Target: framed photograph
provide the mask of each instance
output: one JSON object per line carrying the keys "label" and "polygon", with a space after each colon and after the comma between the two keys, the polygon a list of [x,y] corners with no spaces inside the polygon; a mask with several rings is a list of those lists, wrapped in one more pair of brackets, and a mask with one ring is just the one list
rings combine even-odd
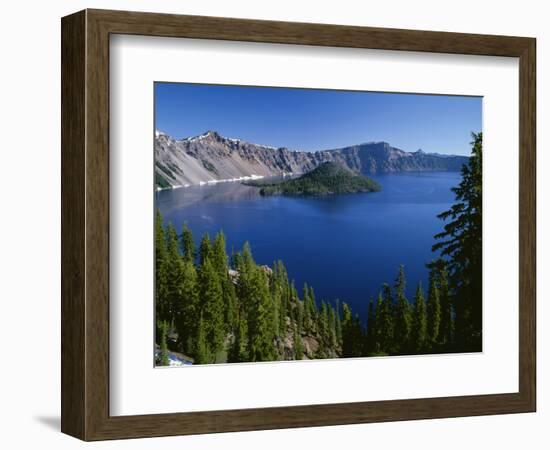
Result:
{"label": "framed photograph", "polygon": [[62,431],[83,441],[527,412],[536,409],[535,224],[536,125],[535,120],[535,39],[529,38],[96,10],[87,10],[62,18]]}

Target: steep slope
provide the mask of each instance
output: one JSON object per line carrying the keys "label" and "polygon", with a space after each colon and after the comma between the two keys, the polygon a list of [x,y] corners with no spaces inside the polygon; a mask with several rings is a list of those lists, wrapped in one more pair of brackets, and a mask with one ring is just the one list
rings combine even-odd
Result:
{"label": "steep slope", "polygon": [[155,171],[156,187],[162,188],[214,182],[280,175],[286,173],[300,174],[308,172],[325,162],[335,162],[354,171],[366,174],[387,173],[409,171],[458,171],[467,160],[467,157],[430,154],[419,151],[412,153],[395,148],[384,142],[373,142],[337,149],[313,152],[296,151],[285,148],[277,148],[224,137],[212,130],[196,137],[177,140],[157,130],[155,141]]}

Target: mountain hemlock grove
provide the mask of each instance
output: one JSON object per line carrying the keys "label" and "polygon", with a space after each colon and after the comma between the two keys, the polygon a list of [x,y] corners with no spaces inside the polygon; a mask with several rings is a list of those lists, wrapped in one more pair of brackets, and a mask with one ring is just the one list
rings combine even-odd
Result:
{"label": "mountain hemlock grove", "polygon": [[482,133],[473,134],[472,154],[461,170],[462,180],[454,190],[456,201],[449,210],[437,216],[444,221],[443,231],[436,235],[432,250],[439,256],[427,264],[429,271],[429,286],[418,285],[412,300],[406,297],[406,272],[403,266],[398,267],[395,280],[391,283],[383,283],[377,298],[365,299],[369,304],[367,317],[361,319],[347,303],[338,300],[333,304],[317,298],[313,286],[296,287],[282,261],[277,261],[270,267],[256,263],[250,245],[246,242],[241,250],[229,256],[226,251],[225,235],[221,231],[212,238],[205,234],[197,248],[191,231],[185,224],[179,235],[171,224],[164,225],[161,214],[157,210],[155,231],[156,321],[156,365],[168,365],[170,351],[195,364],[336,358],[481,351],[482,324],[481,319],[482,282],[481,259],[482,176]]}
{"label": "mountain hemlock grove", "polygon": [[459,171],[468,160],[466,156],[447,155],[418,151],[408,152],[395,148],[385,142],[371,142],[335,149],[312,152],[291,150],[283,147],[278,148],[248,142],[243,140],[224,137],[214,131],[209,131],[199,136],[177,140],[157,130],[155,137],[155,183],[157,190],[213,182],[285,175],[290,174],[297,175],[306,173],[327,162],[333,162],[354,172],[367,175],[413,171]]}

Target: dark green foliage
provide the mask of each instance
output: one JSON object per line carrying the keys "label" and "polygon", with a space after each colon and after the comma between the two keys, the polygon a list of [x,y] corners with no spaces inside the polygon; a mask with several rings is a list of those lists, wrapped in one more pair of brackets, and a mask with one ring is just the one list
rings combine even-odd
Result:
{"label": "dark green foliage", "polygon": [[218,172],[216,168],[212,163],[205,159],[201,159],[201,162],[205,169],[215,174],[218,174]]}
{"label": "dark green foliage", "polygon": [[440,258],[427,265],[430,270],[430,279],[432,279],[436,286],[439,294],[440,312],[439,332],[436,340],[439,345],[446,346],[453,343],[454,337],[454,315],[449,288],[449,282],[446,261]]}
{"label": "dark green foliage", "polygon": [[236,289],[234,284],[230,278],[227,276],[221,280],[222,287],[223,299],[224,318],[226,327],[225,328],[227,332],[231,332],[237,325],[238,320],[239,316],[238,305],[238,301],[236,293]]}
{"label": "dark green foliage", "polygon": [[198,285],[197,274],[194,265],[188,261],[182,260],[180,263],[182,267],[182,278],[178,288],[175,306],[174,317],[174,322],[181,348],[185,352],[192,352],[192,345],[191,341],[196,333],[196,328],[199,316],[198,289]]}
{"label": "dark green foliage", "polygon": [[377,319],[376,323],[378,334],[379,352],[391,353],[394,346],[394,339],[393,341],[394,334],[393,311],[393,299],[390,286],[387,283],[382,286],[382,293],[377,310]]}
{"label": "dark green foliage", "polygon": [[163,189],[170,188],[171,184],[164,178],[164,176],[157,171],[155,171],[155,187]]}
{"label": "dark green foliage", "polygon": [[406,281],[405,277],[404,266],[401,264],[395,286],[396,302],[394,309],[394,323],[393,344],[395,353],[401,353],[406,352],[409,340],[409,336],[411,329],[411,322],[410,305],[405,295]]}
{"label": "dark green foliage", "polygon": [[206,329],[205,324],[201,316],[198,321],[196,338],[194,340],[194,345],[192,354],[194,359],[194,364],[204,364],[212,362],[212,357],[209,351],[206,334]]}
{"label": "dark green foliage", "polygon": [[222,285],[219,276],[209,258],[207,257],[202,264],[199,271],[200,295],[201,310],[208,353],[214,358],[213,363],[218,353],[222,350],[224,336],[224,311]]}
{"label": "dark green foliage", "polygon": [[338,299],[337,299],[336,303],[335,316],[335,332],[336,336],[337,346],[341,347],[342,345],[342,329],[340,313],[340,303]]}
{"label": "dark green foliage", "polygon": [[222,301],[226,328],[226,332],[231,332],[236,323],[238,314],[237,307],[237,301],[235,287],[228,274],[228,259],[226,251],[226,243],[224,234],[221,230],[215,237],[212,247],[205,253],[209,253],[213,267],[216,272],[222,288]]}
{"label": "dark green foliage", "polygon": [[167,322],[162,322],[160,329],[161,334],[160,341],[160,345],[159,366],[169,366],[169,359],[167,343],[168,326]]}
{"label": "dark green foliage", "polygon": [[294,332],[294,349],[295,353],[294,358],[296,360],[302,360],[304,355],[303,352],[303,345],[302,340],[300,334],[296,329]]}
{"label": "dark green foliage", "polygon": [[251,287],[247,301],[248,317],[248,332],[249,354],[250,361],[270,361],[278,359],[275,344],[275,329],[273,321],[274,315],[274,310],[269,293],[267,277],[265,271],[261,268],[257,267],[252,271],[251,278]]}
{"label": "dark green foliage", "polygon": [[167,290],[167,270],[168,258],[166,246],[166,242],[164,233],[163,220],[160,211],[157,209],[155,224],[155,302],[157,314],[157,320],[166,320],[170,318]]}
{"label": "dark green foliage", "polygon": [[215,237],[211,252],[212,263],[221,280],[228,277],[228,259],[226,251],[225,235],[221,230]]}
{"label": "dark green foliage", "polygon": [[438,268],[438,283],[440,295],[441,311],[441,317],[439,341],[443,345],[452,344],[454,337],[454,317],[453,308],[450,295],[449,288],[448,274],[447,272],[445,262]]}
{"label": "dark green foliage", "polygon": [[295,301],[295,305],[292,310],[293,314],[291,314],[290,318],[294,320],[295,320],[297,329],[301,332],[304,330],[304,310],[305,310],[304,306],[303,301],[302,301],[298,299]]}
{"label": "dark green foliage", "polygon": [[330,339],[330,329],[329,314],[327,304],[323,301],[321,304],[321,310],[318,319],[317,327],[319,339],[319,346],[318,353],[324,358],[328,357],[328,350],[331,346]]}
{"label": "dark green foliage", "polygon": [[310,332],[314,332],[315,308],[316,310],[315,301],[310,295],[310,291],[308,286],[306,282],[303,288],[303,326],[306,331]]}
{"label": "dark green foliage", "polygon": [[199,248],[199,254],[200,264],[202,265],[209,256],[212,249],[210,239],[208,233],[205,233],[202,238],[201,241]]}
{"label": "dark green foliage", "polygon": [[336,332],[336,312],[334,308],[329,304],[327,304],[328,316],[328,345],[327,343],[328,348],[335,348],[338,344]]}
{"label": "dark green foliage", "polygon": [[191,231],[185,223],[182,230],[181,245],[182,243],[183,256],[185,260],[191,263],[194,263],[196,255],[195,242],[194,244],[193,236]]}
{"label": "dark green foliage", "polygon": [[277,261],[273,266],[272,272],[271,285],[272,294],[274,303],[276,303],[278,315],[277,320],[277,335],[282,337],[286,333],[287,327],[287,316],[289,316],[290,298],[290,291],[286,269],[281,261]]}
{"label": "dark green foliage", "polygon": [[247,328],[244,320],[239,320],[235,331],[235,335],[232,343],[229,350],[228,357],[228,362],[245,362],[249,361],[249,357],[247,349],[247,344],[246,340]]}
{"label": "dark green foliage", "polygon": [[464,350],[481,351],[482,308],[482,153],[482,133],[473,134],[472,153],[468,164],[462,167],[462,180],[458,187],[453,189],[457,202],[448,210],[437,216],[446,221],[443,231],[434,237],[439,241],[433,247],[433,251],[440,251],[442,256],[447,262],[449,293],[454,308],[455,322],[454,339],[459,348]]}
{"label": "dark green foliage", "polygon": [[274,184],[256,183],[249,183],[260,187],[260,195],[287,195],[306,196],[325,195],[344,194],[364,192],[372,192],[380,190],[380,185],[375,181],[360,174],[351,171],[333,162],[326,162],[301,177]]}
{"label": "dark green foliage", "polygon": [[428,340],[432,346],[437,345],[439,337],[441,318],[441,311],[440,294],[435,273],[431,271],[430,275],[427,308],[427,336]]}
{"label": "dark green foliage", "polygon": [[342,308],[343,313],[342,322],[342,332],[343,340],[342,357],[358,357],[363,355],[363,334],[360,322],[357,316],[353,316],[350,307],[345,303],[343,303]]}
{"label": "dark green foliage", "polygon": [[419,284],[416,291],[412,315],[412,323],[410,337],[410,345],[409,347],[412,352],[416,354],[421,353],[426,350],[427,342],[427,318],[426,307],[423,289],[421,284]]}
{"label": "dark green foliage", "polygon": [[177,233],[173,225],[169,223],[166,232],[166,253],[167,257],[165,266],[166,274],[166,295],[165,299],[166,315],[162,319],[171,322],[176,312],[177,307],[181,294],[181,286],[183,282],[183,262],[180,256],[178,238]]}
{"label": "dark green foliage", "polygon": [[367,321],[366,339],[365,348],[365,353],[368,355],[375,353],[379,350],[378,348],[376,323],[376,312],[373,298],[371,298],[369,302]]}

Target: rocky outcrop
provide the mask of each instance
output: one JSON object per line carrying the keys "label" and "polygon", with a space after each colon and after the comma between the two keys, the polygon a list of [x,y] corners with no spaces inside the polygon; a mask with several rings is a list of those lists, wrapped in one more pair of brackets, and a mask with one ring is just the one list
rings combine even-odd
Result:
{"label": "rocky outcrop", "polygon": [[393,173],[409,171],[459,171],[467,160],[465,156],[444,155],[420,151],[408,152],[395,148],[384,142],[370,142],[343,148],[311,152],[291,150],[283,147],[277,148],[224,137],[213,131],[209,131],[199,136],[177,140],[157,130],[155,141],[155,167],[156,187],[163,188],[228,181],[289,174],[299,174],[308,172],[325,162],[335,162],[354,171],[369,175],[380,173]]}

